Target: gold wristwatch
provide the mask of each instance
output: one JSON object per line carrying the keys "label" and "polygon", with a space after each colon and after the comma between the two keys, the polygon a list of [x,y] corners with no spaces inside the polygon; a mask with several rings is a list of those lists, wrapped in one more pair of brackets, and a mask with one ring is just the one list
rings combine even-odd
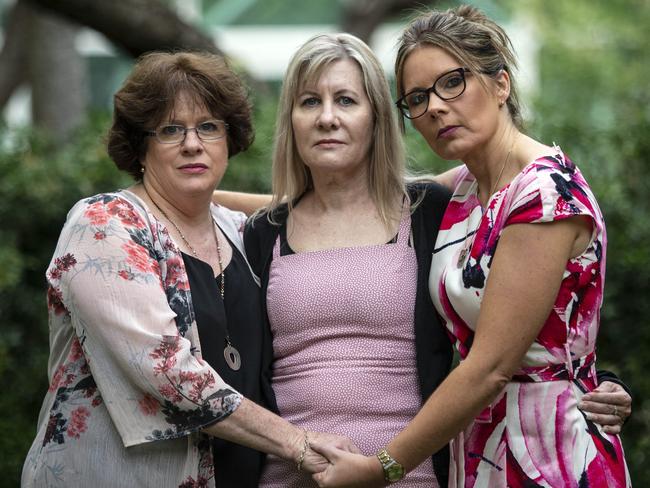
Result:
{"label": "gold wristwatch", "polygon": [[405,473],[403,466],[390,456],[385,448],[377,452],[377,457],[381,463],[384,473],[384,477],[387,482],[392,483],[396,482],[400,480],[404,477]]}

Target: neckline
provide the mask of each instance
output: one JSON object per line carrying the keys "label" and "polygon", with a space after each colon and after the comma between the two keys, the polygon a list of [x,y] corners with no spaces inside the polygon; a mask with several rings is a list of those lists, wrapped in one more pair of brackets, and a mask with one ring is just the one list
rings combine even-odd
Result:
{"label": "neckline", "polygon": [[[194,256],[179,249],[182,256],[186,256],[192,260],[200,264],[209,268],[210,272],[214,279],[218,280],[221,275],[221,273],[215,276],[214,275],[212,267],[210,264],[198,257]],[[230,260],[223,269],[222,272],[224,275],[230,267],[231,263],[235,260],[236,253],[239,253],[239,251],[236,247],[232,245],[229,238],[224,234],[229,244],[233,250],[232,256]]]}
{"label": "neckline", "polygon": [[[300,251],[295,251],[291,246],[286,235],[286,221],[278,233],[273,248],[273,257],[287,257],[301,255],[315,255],[315,253],[347,252],[361,250],[379,249],[386,246],[399,245],[409,247],[411,223],[410,198],[405,196],[402,204],[401,213],[397,234],[388,242],[356,246],[346,246],[323,249]],[[293,253],[282,255],[280,251],[282,235],[283,229],[286,244]]]}
{"label": "neckline", "polygon": [[552,148],[555,153],[543,154],[536,158],[531,160],[505,185],[501,188],[495,191],[488,199],[485,207],[481,205],[480,200],[478,197],[478,181],[466,166],[467,173],[472,177],[472,182],[467,192],[467,193],[472,195],[476,200],[483,213],[489,208],[492,201],[496,196],[501,194],[505,190],[506,190],[518,179],[523,175],[529,172],[537,163],[546,158],[556,158],[564,161],[565,155],[559,146],[554,142]]}

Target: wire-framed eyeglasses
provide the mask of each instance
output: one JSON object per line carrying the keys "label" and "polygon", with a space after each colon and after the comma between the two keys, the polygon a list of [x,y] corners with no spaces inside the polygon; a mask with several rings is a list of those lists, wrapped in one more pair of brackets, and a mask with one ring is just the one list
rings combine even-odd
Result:
{"label": "wire-framed eyeglasses", "polygon": [[470,72],[469,68],[460,67],[444,73],[438,77],[430,88],[426,89],[416,89],[406,94],[396,101],[395,104],[404,116],[410,119],[417,118],[425,114],[429,105],[430,95],[431,91],[443,101],[449,101],[459,97],[463,94],[466,88],[466,78],[465,74]]}
{"label": "wire-framed eyeglasses", "polygon": [[160,126],[154,130],[145,131],[146,135],[156,137],[157,141],[163,144],[177,144],[182,143],[185,139],[188,131],[194,130],[201,141],[214,141],[222,138],[227,135],[228,124],[221,120],[214,119],[203,122],[195,127],[185,127],[181,125],[175,125],[173,124]]}

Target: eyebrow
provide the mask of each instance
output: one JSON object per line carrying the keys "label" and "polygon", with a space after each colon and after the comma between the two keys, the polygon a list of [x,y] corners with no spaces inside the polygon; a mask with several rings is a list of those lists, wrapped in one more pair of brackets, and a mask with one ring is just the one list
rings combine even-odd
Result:
{"label": "eyebrow", "polygon": [[[207,113],[206,115],[202,115],[196,118],[198,124],[203,123],[207,121],[214,120],[220,120],[220,117],[218,116]],[[186,126],[185,122],[181,121],[178,117],[174,117],[166,121],[163,120],[162,124],[173,125],[177,125]]]}
{"label": "eyebrow", "polygon": [[[349,95],[357,97],[361,95],[355,90],[348,88],[342,88],[334,92],[334,96]],[[320,96],[319,91],[312,89],[304,89],[297,94],[297,97],[301,97],[307,95],[311,95]]]}
{"label": "eyebrow", "polygon": [[428,86],[416,86],[407,90],[405,85],[404,88],[404,95],[411,93],[415,91],[423,91],[427,90],[442,76],[449,73],[449,72],[453,71],[458,68],[449,68],[442,71],[435,76],[432,81],[429,82]]}

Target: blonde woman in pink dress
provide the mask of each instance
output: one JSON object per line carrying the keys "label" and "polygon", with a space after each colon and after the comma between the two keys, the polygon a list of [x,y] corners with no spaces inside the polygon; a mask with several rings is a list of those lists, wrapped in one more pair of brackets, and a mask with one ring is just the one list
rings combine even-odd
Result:
{"label": "blonde woman in pink dress", "polygon": [[[604,284],[606,236],[602,214],[591,190],[576,165],[557,146],[540,143],[521,132],[518,103],[511,73],[516,62],[506,35],[500,27],[471,6],[426,14],[413,21],[402,36],[397,58],[398,107],[440,157],[465,163],[454,173],[454,193],[442,221],[433,256],[429,282],[431,296],[463,360],[441,384],[406,428],[389,442],[380,456],[349,455],[315,442],[312,447],[330,459],[330,468],[314,477],[321,486],[379,486],[396,481],[451,440],[450,487],[627,487],[631,484],[620,439],[579,409],[587,394],[596,390],[595,349]],[[624,405],[614,404],[608,413],[616,422]]]}

